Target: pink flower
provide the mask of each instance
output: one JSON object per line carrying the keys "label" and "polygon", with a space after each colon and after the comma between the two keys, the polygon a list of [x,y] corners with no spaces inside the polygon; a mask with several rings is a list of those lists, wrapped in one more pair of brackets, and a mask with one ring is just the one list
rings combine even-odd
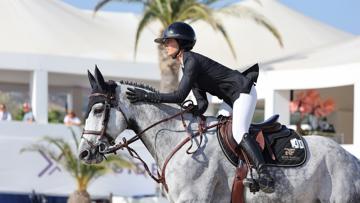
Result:
{"label": "pink flower", "polygon": [[335,103],[333,99],[328,99],[325,101],[321,100],[319,92],[315,90],[306,90],[308,91],[304,91],[297,93],[296,98],[296,99],[290,102],[290,112],[292,113],[296,112],[300,112],[300,113],[302,117],[308,114],[312,114],[316,116],[317,117],[323,117],[328,115],[335,110]]}

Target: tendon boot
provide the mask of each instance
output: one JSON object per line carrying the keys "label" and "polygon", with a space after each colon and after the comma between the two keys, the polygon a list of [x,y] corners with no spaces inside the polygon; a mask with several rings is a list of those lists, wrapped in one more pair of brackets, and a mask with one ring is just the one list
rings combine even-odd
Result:
{"label": "tendon boot", "polygon": [[259,176],[258,180],[257,180],[261,190],[266,193],[270,193],[274,192],[274,182],[273,178],[272,178],[264,165],[264,160],[262,154],[258,145],[254,139],[250,137],[251,136],[247,133],[245,134],[244,134],[243,138],[239,145],[240,145],[241,149],[243,149],[249,158],[253,163],[255,166]]}

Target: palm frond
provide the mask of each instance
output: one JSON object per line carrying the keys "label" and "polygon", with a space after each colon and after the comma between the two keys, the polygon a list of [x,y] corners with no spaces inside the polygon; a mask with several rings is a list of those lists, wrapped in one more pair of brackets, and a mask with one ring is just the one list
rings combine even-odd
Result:
{"label": "palm frond", "polygon": [[221,24],[217,22],[216,21],[216,26],[217,30],[219,30],[224,37],[232,53],[234,58],[236,59],[237,58],[236,53],[230,38],[229,37],[227,33],[222,24]]}
{"label": "palm frond", "polygon": [[280,46],[283,47],[283,43],[281,35],[277,29],[266,19],[267,18],[253,9],[245,6],[240,5],[236,5],[234,6],[226,7],[219,10],[222,13],[228,14],[232,16],[243,18],[246,18],[254,21],[258,24],[264,27],[269,31],[272,33],[272,34],[277,40]]}
{"label": "palm frond", "polygon": [[[212,8],[214,3],[221,1],[219,0],[143,0],[135,0],[131,1],[121,0],[117,0],[124,2],[139,2],[143,3],[145,10],[137,28],[134,51],[136,56],[140,35],[146,26],[150,23],[156,20],[160,21],[163,27],[160,29],[163,29],[175,21],[183,21],[194,22],[200,20],[206,22],[216,31],[220,31],[227,43],[235,59],[236,55],[234,47],[224,26],[220,21],[215,18],[216,11],[229,14],[233,16],[249,18],[265,28],[273,34],[282,48],[283,44],[281,36],[279,32],[265,17],[254,10],[240,5],[224,5],[218,9]],[[112,0],[100,0],[94,10],[95,12]],[[261,0],[254,0],[257,4],[262,5]]]}
{"label": "palm frond", "polygon": [[168,18],[168,16],[164,15],[164,11],[163,4],[159,3],[156,1],[152,0],[147,5],[144,13],[147,12],[151,12],[157,20],[159,20],[162,25],[162,26],[166,27],[165,26],[169,25]]}
{"label": "palm frond", "polygon": [[[55,161],[59,164],[72,176],[77,180],[78,186],[82,188],[86,188],[90,181],[95,179],[100,176],[105,174],[111,172],[111,166],[116,166],[124,168],[128,168],[132,169],[135,165],[130,160],[126,160],[119,155],[110,155],[107,160],[104,160],[101,164],[95,165],[89,165],[81,163],[76,154],[73,150],[72,146],[67,142],[60,138],[47,137],[42,138],[39,143],[33,144],[27,147],[22,148],[20,152],[31,151],[37,151],[43,153]],[[77,137],[74,131],[72,131],[75,143],[78,143]]]}
{"label": "palm frond", "polygon": [[55,160],[57,157],[57,153],[55,151],[51,150],[47,147],[43,145],[38,144],[34,144],[23,148],[21,148],[20,153],[29,152],[41,152],[49,156],[50,158]]}
{"label": "palm frond", "polygon": [[76,149],[78,149],[79,143],[79,141],[75,132],[73,128],[72,127],[68,127],[71,132],[73,139],[75,142]]}
{"label": "palm frond", "polygon": [[209,9],[210,8],[206,6],[201,4],[195,3],[191,4],[189,4],[184,6],[183,10],[177,20],[182,21],[183,21],[191,19],[193,21],[201,20],[207,23],[215,30],[220,31],[227,43],[232,53],[234,58],[236,59],[236,53],[232,43],[224,27],[221,22],[214,17],[213,10]]}
{"label": "palm frond", "polygon": [[128,160],[123,158],[123,157],[116,155],[111,155],[107,156],[107,161],[100,163],[100,165],[106,168],[111,168],[115,166],[118,167],[131,169],[135,169],[135,167],[133,163],[128,161]]}
{"label": "palm frond", "polygon": [[141,34],[143,30],[148,24],[154,20],[155,20],[155,16],[153,12],[151,11],[146,11],[143,15],[142,19],[141,19],[137,28],[135,42],[134,53],[134,57],[136,57],[138,44],[139,39]]}
{"label": "palm frond", "polygon": [[211,5],[215,3],[221,1],[219,0],[203,0],[199,1],[199,3],[207,5]]}
{"label": "palm frond", "polygon": [[203,5],[199,4],[184,4],[184,7],[183,5],[182,10],[176,18],[176,21],[182,21],[191,20],[195,21],[199,19],[206,20],[204,21],[209,21],[210,18],[212,18],[211,12],[212,11]]}
{"label": "palm frond", "polygon": [[96,4],[96,5],[94,9],[94,13],[95,13],[108,3],[113,0],[102,0],[100,1]]}

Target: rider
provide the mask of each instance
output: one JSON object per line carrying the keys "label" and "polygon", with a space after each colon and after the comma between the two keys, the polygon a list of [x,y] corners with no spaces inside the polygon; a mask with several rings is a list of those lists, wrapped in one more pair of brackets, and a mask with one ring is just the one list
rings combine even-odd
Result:
{"label": "rider", "polygon": [[257,98],[255,84],[257,80],[259,68],[257,64],[242,73],[238,71],[230,69],[216,62],[205,56],[191,51],[196,41],[195,33],[191,26],[183,22],[175,22],[167,27],[161,38],[158,38],[153,41],[164,45],[168,55],[180,62],[183,74],[177,90],[171,93],[154,93],[145,91],[137,88],[129,88],[127,92],[127,97],[132,103],[143,101],[155,103],[182,103],[190,92],[192,90],[197,101],[197,105],[192,112],[196,115],[202,114],[206,111],[208,104],[206,93],[207,92],[222,99],[233,108],[233,125],[232,129],[235,140],[239,143],[239,147],[244,150],[255,165],[259,175],[258,182],[262,191],[269,193],[274,192],[274,182],[272,178],[269,174],[264,164],[264,159],[257,143],[249,136],[248,132],[255,109]]}

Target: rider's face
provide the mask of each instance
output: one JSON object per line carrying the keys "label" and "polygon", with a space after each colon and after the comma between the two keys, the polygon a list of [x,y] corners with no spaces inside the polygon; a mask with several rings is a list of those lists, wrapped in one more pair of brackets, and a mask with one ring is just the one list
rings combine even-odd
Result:
{"label": "rider's face", "polygon": [[177,41],[174,39],[166,39],[164,43],[164,45],[166,49],[168,56],[173,56],[178,51],[179,47]]}

